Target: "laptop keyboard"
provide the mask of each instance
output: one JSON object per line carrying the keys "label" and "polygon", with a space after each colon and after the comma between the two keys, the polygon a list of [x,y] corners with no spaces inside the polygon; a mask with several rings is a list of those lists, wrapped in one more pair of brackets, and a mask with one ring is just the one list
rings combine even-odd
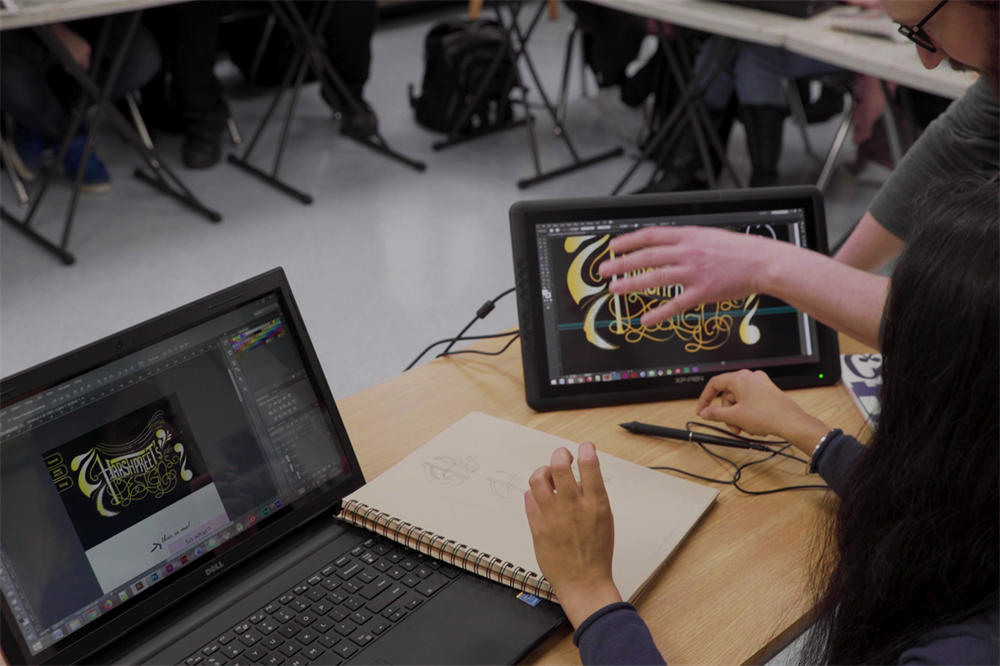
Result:
{"label": "laptop keyboard", "polygon": [[459,569],[376,535],[315,573],[195,652],[178,666],[303,666],[307,664],[339,665],[381,637],[462,573]]}

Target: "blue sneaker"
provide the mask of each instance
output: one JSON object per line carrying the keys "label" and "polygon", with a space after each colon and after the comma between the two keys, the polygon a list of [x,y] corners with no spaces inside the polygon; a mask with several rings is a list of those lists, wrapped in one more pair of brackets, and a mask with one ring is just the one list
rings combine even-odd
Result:
{"label": "blue sneaker", "polygon": [[30,182],[36,181],[42,169],[43,152],[51,148],[51,142],[32,130],[20,126],[15,129],[12,139],[8,145],[10,149],[14,169],[23,181]]}
{"label": "blue sneaker", "polygon": [[[92,151],[88,161],[84,168],[81,190],[89,194],[103,194],[109,192],[112,188],[111,177],[104,164],[96,155],[96,151]],[[87,137],[86,133],[81,132],[72,141],[63,160],[63,167],[68,177],[75,179],[82,159]]]}

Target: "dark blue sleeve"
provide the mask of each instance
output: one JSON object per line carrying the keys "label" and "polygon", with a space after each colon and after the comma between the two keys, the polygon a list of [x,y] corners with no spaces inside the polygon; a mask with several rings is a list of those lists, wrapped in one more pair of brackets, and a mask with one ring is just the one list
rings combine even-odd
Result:
{"label": "dark blue sleeve", "polygon": [[838,495],[842,494],[850,469],[867,448],[850,435],[840,434],[827,442],[816,452],[818,456],[813,461],[819,474]]}
{"label": "dark blue sleeve", "polygon": [[1000,664],[1000,630],[998,630],[998,615],[994,612],[973,617],[961,624],[944,627],[928,633],[913,647],[904,651],[900,657],[899,663],[905,665],[939,665],[960,664],[969,666],[990,665]]}
{"label": "dark blue sleeve", "polygon": [[648,665],[665,666],[665,661],[656,646],[646,625],[632,605],[625,602],[618,602],[604,607],[594,613],[579,626],[574,635],[573,642],[579,648],[582,663],[586,666],[594,665],[607,666],[626,665],[643,666]]}

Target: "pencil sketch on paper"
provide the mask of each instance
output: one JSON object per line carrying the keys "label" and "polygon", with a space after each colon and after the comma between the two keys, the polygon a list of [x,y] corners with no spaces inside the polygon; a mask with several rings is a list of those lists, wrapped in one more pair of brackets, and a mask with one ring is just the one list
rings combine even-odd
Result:
{"label": "pencil sketch on paper", "polygon": [[490,488],[494,495],[502,499],[523,496],[527,491],[529,486],[526,480],[512,473],[504,471],[496,471],[488,477]]}
{"label": "pencil sketch on paper", "polygon": [[480,466],[474,455],[463,458],[456,456],[438,456],[429,461],[422,463],[425,475],[428,480],[436,484],[447,485],[460,485],[478,471]]}

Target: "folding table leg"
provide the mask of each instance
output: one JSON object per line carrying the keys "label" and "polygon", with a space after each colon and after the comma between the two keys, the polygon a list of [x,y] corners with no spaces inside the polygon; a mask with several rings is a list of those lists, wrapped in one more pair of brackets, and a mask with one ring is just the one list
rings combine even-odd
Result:
{"label": "folding table leg", "polygon": [[[507,47],[513,55],[515,80],[522,91],[528,122],[529,140],[531,144],[536,173],[534,177],[518,180],[517,185],[522,189],[562,176],[624,154],[624,150],[619,147],[585,159],[581,159],[564,125],[560,119],[558,110],[550,100],[527,50],[527,44],[537,25],[540,18],[546,7],[544,3],[539,3],[539,8],[526,31],[522,31],[518,19],[518,6],[507,3],[511,17],[510,27],[505,26],[499,3],[496,8],[497,18],[506,35]],[[538,153],[537,137],[530,111],[527,107],[527,91],[519,72],[519,67],[522,60],[527,64],[529,74],[534,82],[543,106],[555,125],[555,133],[565,144],[572,157],[571,164],[549,171],[542,170]],[[518,41],[516,48],[513,43],[514,35]]]}
{"label": "folding table leg", "polygon": [[[318,3],[314,4],[308,19],[304,18],[294,4],[271,0],[273,22],[269,21],[272,26],[280,21],[297,40],[299,45],[276,93],[241,158],[230,154],[227,161],[305,204],[312,204],[313,197],[279,178],[279,173],[289,136],[291,122],[294,117],[305,76],[311,68],[320,81],[329,81],[336,89],[341,98],[357,112],[362,109],[361,104],[347,88],[339,74],[329,61],[318,38],[332,15],[334,2]],[[271,173],[266,172],[250,163],[250,157],[282,98],[290,86],[292,93],[285,115]],[[360,139],[344,134],[346,138],[352,139],[373,150],[403,163],[419,171],[427,169],[425,164],[409,158],[391,149],[380,134],[375,134],[377,141]]]}
{"label": "folding table leg", "polygon": [[[693,74],[685,89],[676,102],[673,109],[664,121],[654,137],[649,141],[641,154],[612,191],[611,195],[617,195],[638,169],[642,162],[660,148],[663,141],[674,132],[681,119],[681,114],[686,112],[686,107],[695,96],[700,97],[714,80],[735,56],[739,48],[739,42],[732,40],[719,40],[709,52],[703,67]],[[727,47],[722,58],[717,63],[709,76],[702,78],[713,61],[715,55],[725,46]],[[705,84],[699,84],[703,79]]]}
{"label": "folding table leg", "polygon": [[0,158],[5,166],[18,198],[19,204],[21,208],[27,208],[29,201],[29,197],[25,187],[13,164],[7,139],[0,140]]}

